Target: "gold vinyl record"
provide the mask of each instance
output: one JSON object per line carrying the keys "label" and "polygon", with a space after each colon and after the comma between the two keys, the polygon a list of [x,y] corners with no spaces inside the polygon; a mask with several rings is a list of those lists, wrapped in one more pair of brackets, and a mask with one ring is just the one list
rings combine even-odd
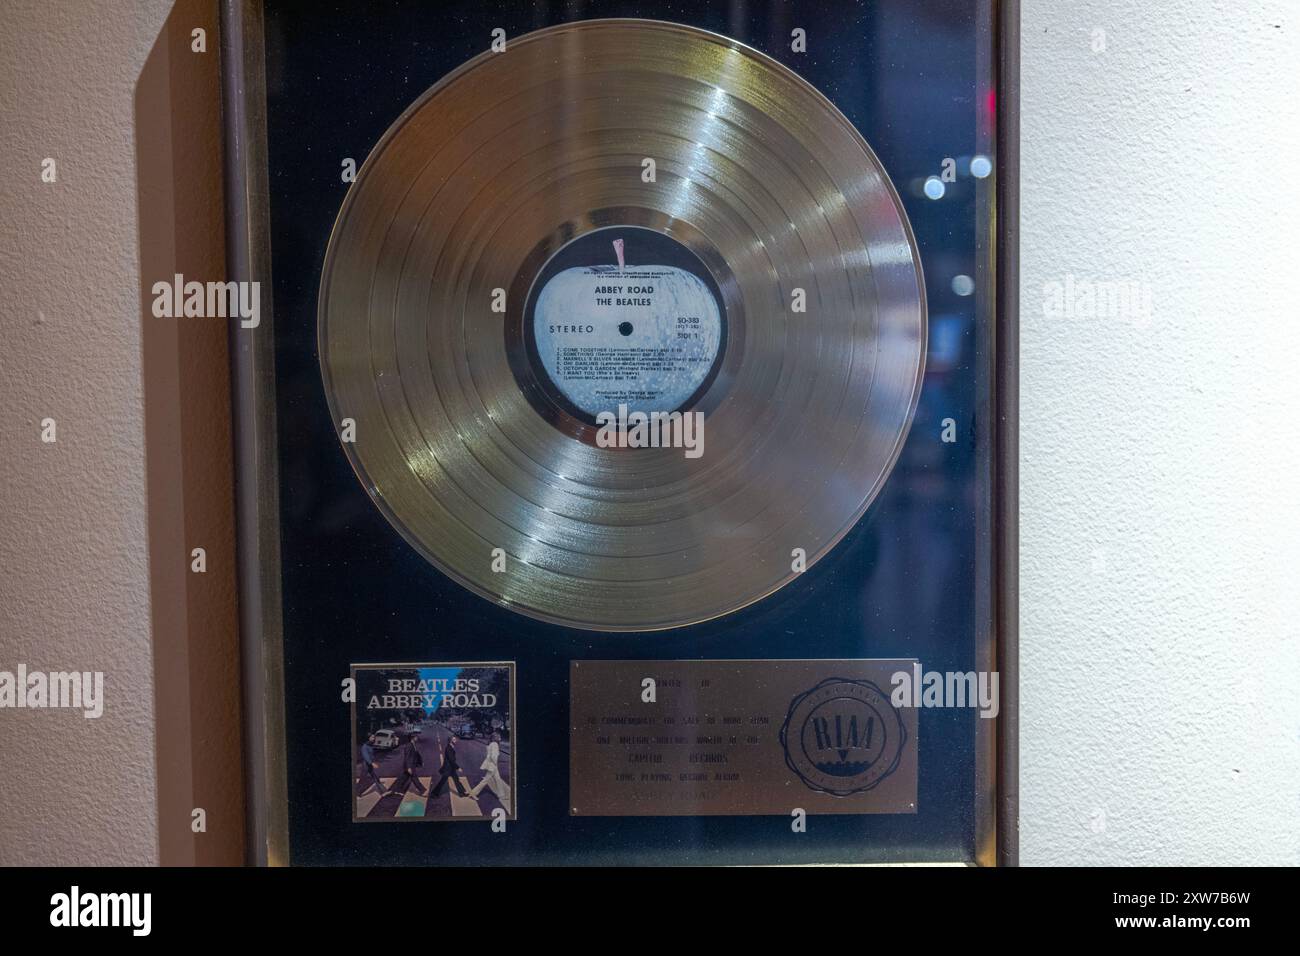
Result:
{"label": "gold vinyl record", "polygon": [[680,25],[640,20],[594,20],[539,30],[471,60],[427,91],[388,130],[362,167],[343,204],[326,255],[319,302],[319,347],[326,394],[353,468],[382,512],[413,547],[451,578],[504,607],[560,625],[611,631],[670,629],[724,615],[771,594],[827,553],[865,512],[895,465],[922,383],[927,317],[919,256],[901,204],[877,158],[848,120],[810,84],[770,58],[727,38]]}

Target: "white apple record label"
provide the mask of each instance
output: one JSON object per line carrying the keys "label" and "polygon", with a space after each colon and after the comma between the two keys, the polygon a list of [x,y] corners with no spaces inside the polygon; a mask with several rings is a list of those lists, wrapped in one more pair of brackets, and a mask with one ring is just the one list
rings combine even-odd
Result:
{"label": "white apple record label", "polygon": [[[608,229],[580,237],[581,248],[568,247],[556,256],[566,262],[597,257],[615,262],[543,269],[531,316],[536,356],[555,390],[571,405],[591,418],[626,406],[628,412],[670,412],[683,408],[706,382],[719,359],[724,340],[723,310],[702,266],[688,250],[669,237],[641,229]],[[632,256],[654,257],[660,261],[635,263]]]}

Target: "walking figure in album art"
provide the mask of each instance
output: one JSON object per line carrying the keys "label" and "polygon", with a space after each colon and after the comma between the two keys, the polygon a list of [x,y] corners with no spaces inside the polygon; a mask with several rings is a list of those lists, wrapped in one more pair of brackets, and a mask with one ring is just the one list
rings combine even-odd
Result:
{"label": "walking figure in album art", "polygon": [[416,790],[419,794],[423,795],[427,792],[419,779],[419,769],[423,764],[423,758],[417,746],[416,738],[413,734],[408,740],[403,752],[403,768],[408,781],[408,787]]}
{"label": "walking figure in album art", "polygon": [[386,791],[377,773],[379,765],[376,758],[376,754],[373,744],[374,737],[370,737],[360,748],[361,770],[359,785],[365,785],[360,792],[364,793],[373,787],[380,796],[384,795]]}
{"label": "walking figure in album art", "polygon": [[496,796],[509,814],[511,794],[509,785],[503,780],[499,770],[500,744],[501,737],[499,733],[493,733],[485,758],[480,767],[485,773],[484,777],[470,792],[470,796],[476,798],[485,787],[489,788]]}
{"label": "walking figure in album art", "polygon": [[439,795],[449,779],[454,785],[458,794],[463,797],[468,795],[459,777],[460,767],[458,763],[455,745],[460,739],[453,733],[449,738],[444,751],[442,764],[439,779],[431,791],[431,795],[435,797]]}

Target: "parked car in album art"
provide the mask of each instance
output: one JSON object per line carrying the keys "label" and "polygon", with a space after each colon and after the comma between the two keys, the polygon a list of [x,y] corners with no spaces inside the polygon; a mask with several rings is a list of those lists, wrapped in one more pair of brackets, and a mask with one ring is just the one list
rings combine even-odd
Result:
{"label": "parked car in album art", "polygon": [[373,664],[353,665],[353,820],[515,820],[513,792],[515,769],[513,743],[514,663]]}

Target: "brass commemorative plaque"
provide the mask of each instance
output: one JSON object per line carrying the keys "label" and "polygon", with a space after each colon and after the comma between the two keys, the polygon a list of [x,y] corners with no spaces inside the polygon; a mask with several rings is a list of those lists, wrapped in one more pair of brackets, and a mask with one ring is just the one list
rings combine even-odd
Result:
{"label": "brass commemorative plaque", "polygon": [[915,708],[895,707],[890,700],[891,676],[912,669],[911,660],[833,660],[575,661],[570,664],[570,813],[577,816],[635,816],[787,814],[798,808],[810,813],[915,813],[917,808],[917,722]]}

